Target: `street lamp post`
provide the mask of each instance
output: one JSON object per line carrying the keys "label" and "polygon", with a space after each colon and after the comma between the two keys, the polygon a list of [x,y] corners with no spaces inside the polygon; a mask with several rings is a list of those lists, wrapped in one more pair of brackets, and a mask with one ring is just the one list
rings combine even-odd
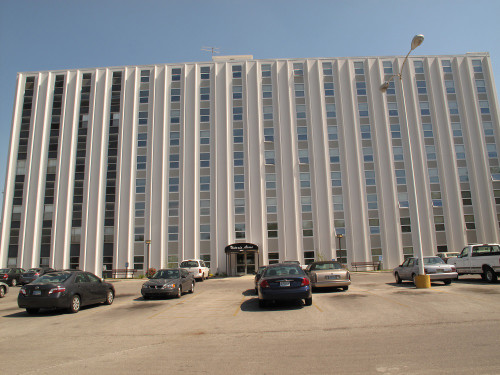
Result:
{"label": "street lamp post", "polygon": [[[342,237],[343,239],[343,235],[341,234],[337,234],[336,237],[338,238],[339,244],[339,252],[341,256],[341,259],[343,259],[341,251],[342,251],[341,242]],[[346,258],[346,262],[347,264],[347,260]]]}
{"label": "street lamp post", "polygon": [[145,271],[146,277],[149,269],[150,257],[150,248],[151,240],[145,240],[146,248],[146,267]]}
{"label": "street lamp post", "polygon": [[404,60],[399,73],[393,75],[381,85],[380,90],[385,93],[389,86],[389,82],[395,77],[399,78],[402,102],[402,107],[404,112],[404,116],[406,135],[408,141],[409,161],[409,166],[412,185],[410,188],[414,204],[414,212],[416,219],[415,225],[416,233],[415,237],[417,241],[416,246],[418,261],[418,276],[416,276],[415,283],[417,288],[430,288],[430,279],[429,275],[425,275],[423,260],[422,237],[419,217],[418,200],[415,184],[415,174],[413,161],[409,127],[402,75],[404,67],[411,52],[416,48],[421,45],[424,39],[424,35],[418,34],[412,39],[411,48]]}

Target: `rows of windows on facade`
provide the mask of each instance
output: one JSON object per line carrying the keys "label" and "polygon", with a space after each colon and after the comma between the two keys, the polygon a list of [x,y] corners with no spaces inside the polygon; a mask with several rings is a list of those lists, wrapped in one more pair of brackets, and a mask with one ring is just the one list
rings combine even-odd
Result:
{"label": "rows of windows on facade", "polygon": [[[313,193],[311,182],[315,180],[310,163],[311,127],[307,98],[309,88],[304,77],[304,63],[297,62],[293,64],[292,97],[294,112],[295,142],[300,190],[300,213],[303,255],[306,264],[318,257],[314,247]],[[269,263],[279,262],[278,236],[280,232],[278,216],[278,183],[280,171],[276,164],[276,155],[280,151],[274,136],[278,126],[275,117],[277,103],[272,64],[261,63],[259,73],[264,146],[266,219]],[[214,130],[212,81],[214,72],[210,66],[201,66],[199,72],[199,229],[201,258],[210,264],[211,236],[214,229],[211,212],[213,194],[211,176],[214,153],[212,134]],[[179,263],[179,219],[181,171],[183,94],[183,68],[172,68],[170,77],[168,115],[168,265],[173,266]],[[248,145],[245,129],[245,65],[232,65],[230,82],[232,149],[234,239],[242,242],[247,240],[247,200],[244,193],[248,187],[246,164]],[[137,154],[135,178],[133,268],[143,269],[149,260],[144,246],[146,228],[148,176],[148,127],[150,123],[151,69],[141,69],[137,121]],[[364,62],[354,62],[354,89],[362,151],[362,169],[368,217],[369,232],[372,243],[379,243],[381,227],[377,187],[376,162],[373,140],[373,124],[370,112],[370,99]],[[123,72],[114,70],[109,98],[109,129],[107,142],[103,250],[103,269],[112,269],[116,232],[117,176],[120,124],[123,108]],[[333,225],[335,234],[346,235],[341,146],[342,139],[336,106],[339,100],[335,84],[334,65],[329,61],[321,61],[321,90],[328,141],[331,198],[335,215]],[[445,222],[442,187],[437,156],[440,152],[431,115],[432,108],[423,61],[414,60],[412,66],[418,98],[419,121],[425,144],[425,153],[434,224],[439,248],[446,249]],[[91,95],[94,73],[83,73],[80,94],[71,226],[70,268],[79,268],[81,261],[82,219],[87,150],[89,117],[91,113]],[[43,219],[41,235],[40,265],[48,265],[53,234],[54,201],[63,98],[66,75],[57,73],[54,84],[44,195]],[[459,178],[465,224],[468,234],[475,230],[475,220],[469,175],[467,151],[451,60],[440,60]],[[9,261],[18,257],[28,145],[31,134],[30,122],[32,117],[35,77],[28,76],[25,82],[10,232]],[[408,168],[401,132],[399,99],[392,80],[387,91],[387,108],[398,203],[401,210],[400,224],[403,235],[411,233],[406,172]],[[472,60],[475,92],[480,108],[481,120],[496,203],[500,204],[500,171],[489,100],[480,60]],[[383,70],[386,80],[394,74],[392,61],[383,61]],[[373,260],[382,257],[382,248],[371,248]],[[347,262],[347,250],[337,250],[337,259]],[[404,247],[403,256],[412,256],[413,247]]]}

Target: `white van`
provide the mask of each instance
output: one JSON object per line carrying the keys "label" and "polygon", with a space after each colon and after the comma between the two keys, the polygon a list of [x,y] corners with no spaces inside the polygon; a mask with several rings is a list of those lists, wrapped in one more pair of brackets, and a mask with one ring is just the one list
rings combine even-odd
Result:
{"label": "white van", "polygon": [[465,247],[457,257],[449,258],[447,263],[455,266],[459,275],[470,274],[480,274],[483,279],[491,283],[496,282],[500,273],[500,244],[473,244]]}

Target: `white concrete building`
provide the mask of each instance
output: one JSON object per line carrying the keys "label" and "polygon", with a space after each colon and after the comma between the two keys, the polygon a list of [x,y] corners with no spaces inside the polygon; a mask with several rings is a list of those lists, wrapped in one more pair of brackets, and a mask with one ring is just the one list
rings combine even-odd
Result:
{"label": "white concrete building", "polygon": [[[385,95],[378,90],[382,82],[400,69],[404,57],[319,58],[254,60],[251,56],[219,57],[211,62],[18,73],[3,207],[0,266],[17,265],[25,268],[45,264],[58,268],[79,268],[101,274],[103,270],[175,266],[181,259],[200,258],[209,263],[212,273],[250,273],[259,265],[285,260],[339,259],[343,262],[382,260],[384,269],[393,267],[415,251],[417,214],[411,188],[418,196],[418,211],[424,255],[460,250],[466,243],[499,241],[500,173],[498,154],[500,135],[498,105],[489,55],[483,52],[463,55],[410,57],[403,74],[415,181],[411,180],[408,142],[399,82],[393,83]],[[236,243],[250,243],[253,250],[234,254],[224,252]]]}

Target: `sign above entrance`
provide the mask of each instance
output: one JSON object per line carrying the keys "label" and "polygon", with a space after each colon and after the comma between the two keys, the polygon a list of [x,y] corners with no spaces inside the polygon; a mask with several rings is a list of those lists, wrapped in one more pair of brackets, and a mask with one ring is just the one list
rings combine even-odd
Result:
{"label": "sign above entrance", "polygon": [[235,243],[237,244],[232,244],[225,247],[225,253],[228,254],[233,253],[254,252],[258,252],[258,246],[254,244],[248,243]]}

